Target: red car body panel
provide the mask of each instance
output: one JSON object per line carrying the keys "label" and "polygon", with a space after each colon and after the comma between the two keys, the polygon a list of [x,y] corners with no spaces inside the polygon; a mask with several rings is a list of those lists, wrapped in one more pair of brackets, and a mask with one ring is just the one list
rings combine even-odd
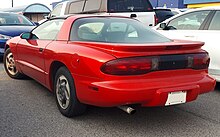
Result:
{"label": "red car body panel", "polygon": [[[12,39],[7,42],[15,58],[17,69],[21,72],[33,78],[45,86],[52,91],[53,89],[53,75],[54,64],[57,62],[61,63],[68,68],[74,78],[77,96],[80,102],[92,105],[106,107],[117,106],[129,104],[140,104],[143,106],[164,106],[169,92],[182,91],[187,91],[187,102],[195,100],[199,94],[205,93],[213,90],[215,86],[215,80],[208,75],[207,69],[197,70],[190,69],[168,70],[151,72],[143,75],[125,76],[119,76],[104,74],[100,69],[105,62],[118,58],[144,56],[178,54],[195,53],[204,52],[206,51],[201,50],[202,42],[194,42],[180,41],[176,40],[172,42],[165,43],[145,44],[116,44],[93,42],[73,42],[69,41],[69,35],[73,22],[82,16],[73,16],[66,19],[58,35],[57,40],[52,41],[42,40],[29,40],[21,39],[18,37]],[[136,45],[135,49],[132,45]]]}

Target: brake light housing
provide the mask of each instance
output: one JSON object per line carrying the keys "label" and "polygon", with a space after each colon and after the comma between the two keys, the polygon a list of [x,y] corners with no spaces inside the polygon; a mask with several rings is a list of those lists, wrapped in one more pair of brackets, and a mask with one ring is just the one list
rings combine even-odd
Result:
{"label": "brake light housing", "polygon": [[155,14],[154,16],[155,26],[159,23],[159,20]]}
{"label": "brake light housing", "polygon": [[148,73],[154,71],[170,70],[181,69],[197,69],[195,70],[202,69],[208,69],[209,64],[210,60],[208,53],[197,53],[195,54],[191,54],[171,55],[151,56],[147,57],[140,57],[122,58],[109,61],[105,63],[101,66],[101,71],[106,74],[113,75],[125,76],[126,75],[140,75]]}
{"label": "brake light housing", "polygon": [[142,57],[137,58],[139,57],[135,58],[126,58],[113,60],[106,63],[101,67],[101,71],[107,74],[114,75],[138,75],[148,73],[150,70],[151,72],[152,65],[151,61],[152,62],[150,58],[142,58]]}
{"label": "brake light housing", "polygon": [[210,59],[209,55],[207,54],[195,54],[193,57],[193,67],[191,68],[196,69],[207,69],[209,67]]}

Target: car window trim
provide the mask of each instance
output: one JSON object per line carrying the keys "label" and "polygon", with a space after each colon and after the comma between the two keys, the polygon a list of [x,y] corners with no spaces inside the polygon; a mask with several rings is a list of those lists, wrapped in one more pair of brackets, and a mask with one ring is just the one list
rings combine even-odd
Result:
{"label": "car window trim", "polygon": [[[66,18],[61,17],[57,17],[57,18],[48,19],[48,20],[42,23],[43,24],[46,22],[56,20],[64,20],[65,22]],[[52,39],[35,39],[37,40],[46,41],[50,41],[48,40],[53,41],[57,41],[57,37],[59,33],[60,31],[59,29],[59,32],[57,34],[56,38],[51,40]],[[39,27],[35,27],[30,33],[34,34],[33,31],[37,28]],[[33,40],[32,38],[31,40]]]}
{"label": "car window trim", "polygon": [[[201,10],[199,11],[195,11],[184,14],[181,15],[173,19],[168,22],[167,21],[167,26],[169,26],[170,22],[179,18],[185,15],[197,12],[206,11],[210,11],[210,12],[205,19],[202,24],[199,28],[198,30],[204,30],[204,27],[205,29],[207,22],[208,24],[208,20],[209,18],[214,16],[215,15],[211,16],[211,15],[213,11],[211,10]],[[209,24],[210,24],[210,23],[209,22]]]}
{"label": "car window trim", "polygon": [[207,20],[206,25],[205,25],[203,30],[208,30],[213,19],[217,11],[215,10],[213,10],[210,15],[208,19]]}

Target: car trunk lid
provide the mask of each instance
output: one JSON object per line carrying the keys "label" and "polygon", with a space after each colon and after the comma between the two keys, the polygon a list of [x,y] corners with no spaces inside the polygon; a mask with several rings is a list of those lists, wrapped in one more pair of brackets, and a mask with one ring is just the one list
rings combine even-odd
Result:
{"label": "car trunk lid", "polygon": [[177,54],[182,54],[191,53],[202,52],[202,51],[201,47],[205,44],[202,42],[189,41],[181,40],[173,40],[172,42],[160,43],[137,44],[128,44],[120,43],[122,44],[116,43],[107,43],[87,42],[79,42],[81,41],[72,42],[75,44],[92,48],[105,52],[114,56],[117,58],[127,57],[138,56],[149,56],[158,55]]}

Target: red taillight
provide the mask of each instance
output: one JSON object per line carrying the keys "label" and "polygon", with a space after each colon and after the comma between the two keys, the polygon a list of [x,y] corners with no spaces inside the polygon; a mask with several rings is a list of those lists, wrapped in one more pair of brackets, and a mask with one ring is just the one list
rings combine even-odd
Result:
{"label": "red taillight", "polygon": [[151,71],[152,66],[152,62],[151,58],[125,58],[123,59],[118,59],[110,61],[106,63],[101,67],[101,71],[104,73],[112,75],[137,75],[144,74],[150,71]]}
{"label": "red taillight", "polygon": [[152,71],[172,70],[179,69],[190,69],[188,68],[197,69],[208,69],[209,64],[210,60],[209,55],[206,53],[197,53],[195,54],[187,54],[167,55],[155,56],[143,57],[125,58],[117,59],[109,61],[102,65],[101,70],[103,73],[113,75],[138,75],[145,74]]}
{"label": "red taillight", "polygon": [[154,16],[155,22],[155,26],[158,24],[159,20],[156,16],[155,14]]}
{"label": "red taillight", "polygon": [[209,55],[206,53],[202,53],[204,54],[197,54],[193,55],[193,68],[196,69],[207,69],[209,65],[210,59]]}

